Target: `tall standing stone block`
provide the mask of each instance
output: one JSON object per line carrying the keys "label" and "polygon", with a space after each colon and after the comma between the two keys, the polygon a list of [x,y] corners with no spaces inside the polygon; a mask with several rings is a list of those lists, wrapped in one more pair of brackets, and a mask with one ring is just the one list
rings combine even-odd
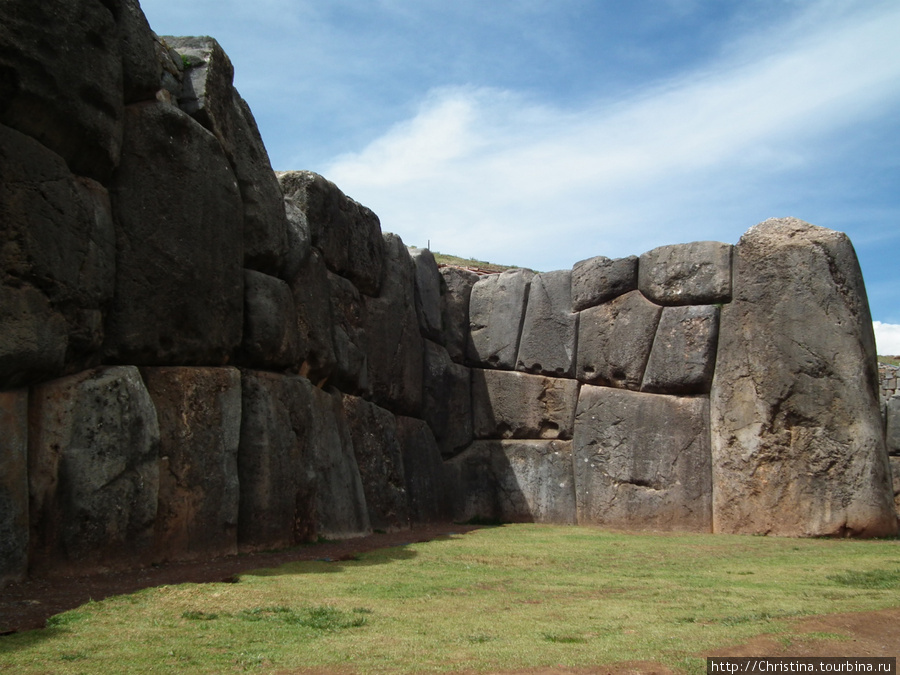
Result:
{"label": "tall standing stone block", "polygon": [[574,470],[579,524],[596,524],[615,528],[675,530],[709,532],[712,526],[708,399],[701,397],[677,397],[656,395],[585,385],[581,391],[575,420],[574,449]]}
{"label": "tall standing stone block", "polygon": [[366,498],[372,528],[388,531],[407,529],[410,525],[409,497],[407,492],[402,449],[398,438],[396,418],[388,411],[358,397],[344,396],[343,404]]}
{"label": "tall standing stone block", "polygon": [[518,349],[517,370],[557,377],[572,377],[574,373],[578,315],[572,312],[571,271],[563,270],[534,275],[532,280]]}
{"label": "tall standing stone block", "polygon": [[320,253],[314,248],[310,253],[307,263],[299,268],[298,273],[289,282],[294,299],[297,321],[297,330],[300,358],[304,360],[300,372],[316,382],[325,381],[335,369],[336,359],[333,331],[333,314],[331,301],[332,287],[327,269]]}
{"label": "tall standing stone block", "polygon": [[633,291],[606,303],[580,312],[578,336],[577,379],[582,382],[635,390],[640,388],[655,336],[662,308],[650,302],[638,291]]}
{"label": "tall standing stone block", "polygon": [[638,271],[638,288],[649,300],[664,305],[693,305],[723,303],[730,301],[732,290],[732,245],[717,242],[706,241],[658,247],[640,256]]}
{"label": "tall standing stone block", "polygon": [[637,289],[638,269],[638,258],[634,256],[618,259],[610,259],[604,256],[598,256],[576,263],[572,268],[572,306],[574,311],[580,311],[603,303]]}
{"label": "tall standing stone block", "polygon": [[519,438],[542,439],[567,439],[572,437],[574,413],[578,397],[579,385],[577,381],[513,372],[472,369],[472,401],[474,434],[477,439],[502,439]]}
{"label": "tall standing stone block", "polygon": [[472,288],[479,279],[479,275],[474,272],[460,268],[447,266],[439,269],[443,282],[444,292],[441,298],[441,310],[443,333],[443,343],[447,350],[451,359],[457,363],[464,363],[469,339],[469,317],[470,299]]}
{"label": "tall standing stone block", "polygon": [[232,368],[144,368],[142,374],[157,412],[160,434],[158,509],[155,530],[157,560],[185,560],[236,554],[239,495],[237,460],[241,421],[241,391],[239,370]]}
{"label": "tall standing stone block", "polygon": [[298,368],[300,360],[300,343],[296,305],[289,285],[280,279],[252,270],[244,270],[244,326],[241,353],[242,361],[247,365],[259,368],[278,370]]}
{"label": "tall standing stone block", "polygon": [[28,390],[21,390],[0,392],[0,590],[6,584],[23,580],[27,574],[28,568],[29,533],[29,495],[27,467],[28,415]]}
{"label": "tall standing stone block", "polygon": [[670,394],[705,394],[709,392],[714,371],[719,323],[719,308],[713,305],[664,307],[643,379],[642,391]]}
{"label": "tall standing stone block", "polygon": [[424,421],[412,417],[397,416],[396,421],[397,437],[401,448],[405,483],[408,498],[410,521],[416,523],[445,522],[452,518],[449,500],[448,487],[440,451],[430,428]]}
{"label": "tall standing stone block", "polygon": [[446,350],[438,344],[426,341],[425,346],[422,417],[428,423],[444,457],[451,457],[469,445],[473,439],[471,392],[471,373],[470,369],[451,360]]}
{"label": "tall standing stone block", "polygon": [[279,180],[286,197],[304,212],[309,228],[312,245],[320,250],[329,269],[333,272],[350,279],[362,293],[371,296],[379,295],[384,272],[386,252],[379,219],[374,212],[346,196],[337,186],[320,175],[307,171],[293,171],[279,174]]}
{"label": "tall standing stone block", "polygon": [[475,519],[492,521],[576,524],[575,486],[573,472],[572,442],[559,440],[486,440],[473,443],[465,452],[446,463],[447,478],[454,497],[454,518],[466,522]]}
{"label": "tall standing stone block", "polygon": [[897,523],[892,503],[889,471],[878,399],[875,345],[870,314],[856,255],[846,235],[792,219],[772,219],[755,226],[743,235],[735,250],[734,301],[722,309],[718,356],[711,396],[714,508],[714,523],[716,532],[767,533],[790,536],[866,535],[881,536],[896,532]]}
{"label": "tall standing stone block", "polygon": [[408,248],[415,270],[415,293],[417,314],[419,319],[420,330],[424,338],[441,344],[443,340],[441,306],[441,299],[443,278],[438,271],[437,264],[431,251],[427,249]]}
{"label": "tall standing stone block", "polygon": [[886,440],[887,450],[889,455],[900,456],[900,395],[894,395],[885,403]]}
{"label": "tall standing stone block", "polygon": [[126,107],[123,155],[110,191],[117,224],[116,283],[112,309],[107,324],[106,350],[111,360],[142,365],[216,365],[224,363],[241,340],[243,320],[243,285],[242,206],[234,176],[217,140],[188,115],[164,103],[142,103]]}
{"label": "tall standing stone block", "polygon": [[365,330],[366,320],[366,305],[359,291],[348,279],[329,272],[328,277],[332,315],[333,340],[336,364],[330,382],[343,392],[359,395],[369,391],[367,352],[368,342]]}
{"label": "tall standing stone block", "polygon": [[100,368],[46,383],[32,389],[30,404],[29,452],[28,467],[31,501],[30,521],[33,559],[39,568],[88,568],[94,565],[112,566],[146,563],[152,552],[158,495],[160,434],[155,407],[136,367],[130,366]]}
{"label": "tall standing stone block", "polygon": [[484,276],[472,287],[469,310],[470,332],[467,354],[470,363],[483,367],[511,370],[515,368],[522,325],[531,281],[534,273],[521,269],[506,271],[498,275]]}
{"label": "tall standing stone block", "polygon": [[407,250],[400,237],[387,233],[384,237],[385,273],[379,297],[364,296],[366,313],[365,330],[368,340],[367,358],[372,401],[396,413],[411,416],[420,416],[422,402],[424,341],[419,330],[415,301],[414,267]]}

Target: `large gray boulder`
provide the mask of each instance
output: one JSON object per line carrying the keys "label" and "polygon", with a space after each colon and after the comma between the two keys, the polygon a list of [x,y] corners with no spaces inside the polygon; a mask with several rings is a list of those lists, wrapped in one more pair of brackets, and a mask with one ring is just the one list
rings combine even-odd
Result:
{"label": "large gray boulder", "polygon": [[572,269],[572,309],[577,312],[603,303],[637,289],[638,267],[638,258],[634,256],[617,259],[611,259],[604,256],[598,256],[576,263]]}
{"label": "large gray boulder", "polygon": [[161,86],[163,67],[157,53],[158,45],[158,38],[151,29],[147,20],[137,0],[120,0],[113,5],[118,11],[116,15],[122,59],[124,102],[127,104],[154,99]]}
{"label": "large gray boulder", "polygon": [[469,310],[470,331],[467,355],[470,362],[476,366],[513,370],[516,364],[521,328],[533,273],[521,268],[483,277],[472,287]]}
{"label": "large gray boulder", "polygon": [[897,531],[878,399],[875,342],[862,277],[852,245],[846,235],[788,218],[764,221],[744,234],[735,250],[734,301],[722,309],[717,365],[711,395],[714,513],[715,531],[800,536],[890,535]]}
{"label": "large gray boulder", "polygon": [[553,378],[514,372],[472,369],[472,401],[474,434],[477,439],[508,439],[512,438],[549,439],[567,439],[572,437],[574,416],[578,397],[579,383],[573,380]]}
{"label": "large gray boulder", "polygon": [[444,293],[441,297],[441,311],[443,335],[442,342],[447,349],[451,359],[457,363],[465,363],[469,334],[469,313],[471,290],[480,277],[474,272],[462,268],[446,266],[439,269],[443,282]]}
{"label": "large gray boulder", "polygon": [[579,524],[593,524],[626,529],[679,530],[709,532],[712,528],[712,497],[708,413],[708,400],[703,397],[673,397],[589,386],[582,387],[575,421],[574,448],[575,481]]}
{"label": "large gray boulder", "polygon": [[375,403],[396,413],[416,417],[420,416],[422,401],[424,343],[419,328],[415,305],[414,286],[414,268],[407,249],[398,235],[384,234],[384,278],[379,297],[364,296],[366,311],[365,330],[368,340],[367,356],[371,397]]}
{"label": "large gray boulder", "polygon": [[893,480],[892,487],[895,511],[899,523],[900,521],[900,457],[894,456],[889,457]]}
{"label": "large gray boulder", "polygon": [[28,389],[0,392],[0,589],[9,583],[21,581],[26,577],[28,570],[29,531],[29,493],[27,467],[28,421]]}
{"label": "large gray boulder", "polygon": [[379,219],[374,212],[348,197],[333,183],[310,171],[293,171],[279,174],[279,180],[285,196],[305,213],[312,244],[320,250],[329,269],[334,272],[351,280],[362,293],[373,297],[379,294],[384,273],[385,251]]}
{"label": "large gray boulder", "polygon": [[0,4],[0,89],[0,122],[33,138],[63,157],[74,173],[106,182],[118,161],[122,137],[123,100],[123,63],[119,30],[109,4],[98,0],[45,0],[38,2],[23,0],[7,0]]}
{"label": "large gray boulder", "polygon": [[886,401],[885,406],[886,440],[887,450],[889,455],[897,456],[900,455],[900,395],[895,395]]}
{"label": "large gray boulder", "polygon": [[276,370],[295,369],[299,366],[301,349],[296,307],[290,286],[280,279],[252,270],[244,269],[244,327],[240,355],[242,364],[255,368]]}
{"label": "large gray boulder", "polygon": [[288,228],[282,192],[250,108],[233,87],[234,68],[227,55],[215,39],[208,37],[167,37],[163,39],[180,54],[185,64],[183,88],[178,101],[181,108],[214,134],[221,144],[237,179],[243,205],[244,266],[278,276],[284,266],[288,243]]}
{"label": "large gray boulder", "polygon": [[428,424],[444,457],[452,457],[470,444],[473,439],[471,393],[471,374],[470,369],[452,361],[446,349],[439,345],[425,340],[422,417]]}
{"label": "large gray boulder", "polygon": [[366,320],[365,316],[366,305],[359,291],[348,279],[329,272],[327,275],[330,288],[330,300],[332,315],[333,342],[336,364],[329,383],[348,394],[361,395],[368,393],[369,388],[367,355],[368,341],[365,330]]}
{"label": "large gray boulder", "polygon": [[709,392],[715,366],[719,321],[719,307],[712,305],[664,307],[644,374],[641,391],[669,394],[705,394]]}
{"label": "large gray boulder", "polygon": [[314,248],[310,253],[307,263],[299,268],[298,273],[288,282],[294,298],[298,327],[299,352],[303,362],[300,372],[317,383],[323,382],[333,373],[336,363],[336,358],[333,333],[333,316],[331,302],[332,286],[322,255]]}
{"label": "large gray boulder", "polygon": [[557,377],[572,377],[574,373],[578,315],[572,312],[571,280],[573,274],[568,270],[537,274],[532,278],[517,356],[516,369],[532,373]]}
{"label": "large gray boulder", "polygon": [[638,275],[638,288],[648,298],[654,302],[665,305],[690,305],[711,304],[728,302],[731,297],[732,273],[731,269],[732,245],[718,242],[704,241],[658,247],[640,256]]}
{"label": "large gray boulder", "polygon": [[429,523],[449,521],[452,517],[447,481],[440,451],[430,428],[423,420],[399,415],[396,419],[396,431],[402,454],[404,475],[411,523]]}
{"label": "large gray boulder", "polygon": [[184,112],[161,102],[127,106],[125,118],[125,133],[122,157],[110,190],[116,222],[117,249],[115,293],[107,325],[106,350],[110,360],[141,365],[215,365],[225,363],[241,339],[243,320],[243,270],[241,202],[233,174],[217,140]]}
{"label": "large gray boulder", "polygon": [[396,419],[392,413],[358,397],[344,395],[343,404],[368,508],[370,522],[373,529],[385,531],[408,529],[411,523],[408,497],[401,445],[398,438]]}
{"label": "large gray boulder", "polygon": [[239,499],[240,495],[237,462],[242,406],[240,372],[233,368],[163,368],[143,368],[142,374],[156,410],[160,433],[158,506],[155,530],[157,560],[186,560],[236,554]]}
{"label": "large gray boulder", "polygon": [[0,268],[3,272],[0,290],[0,312],[3,316],[4,335],[0,340],[0,384],[10,386],[61,374],[64,364],[76,369],[96,364],[103,339],[103,310],[112,298],[115,273],[115,235],[109,198],[105,189],[93,180],[75,178],[60,157],[32,139],[8,127],[0,126],[0,219],[4,223],[0,239]]}
{"label": "large gray boulder", "polygon": [[242,396],[241,437],[238,458],[240,493],[238,541],[242,551],[287,546],[315,539],[319,536],[334,538],[361,536],[371,532],[362,486],[346,418],[343,413],[340,397],[323,391],[302,377],[247,370],[242,372]]}
{"label": "large gray boulder", "polygon": [[30,401],[29,476],[31,503],[31,548],[34,567],[88,570],[94,567],[145,564],[151,559],[158,497],[160,436],[155,408],[136,367],[130,366],[104,367],[48,382],[33,388]]}
{"label": "large gray boulder", "polygon": [[557,440],[486,440],[475,442],[463,453],[446,463],[447,476],[454,498],[454,519],[463,522],[475,521],[528,522],[562,524],[576,524],[575,486],[573,472],[572,442]]}
{"label": "large gray boulder", "polygon": [[441,301],[443,278],[440,274],[434,257],[429,249],[408,248],[415,270],[415,290],[416,308],[421,333],[424,338],[439,343],[443,341]]}
{"label": "large gray boulder", "polygon": [[580,312],[578,335],[577,379],[586,383],[638,390],[642,382],[645,368],[649,358],[662,308],[650,302],[638,291],[632,291],[604,304]]}

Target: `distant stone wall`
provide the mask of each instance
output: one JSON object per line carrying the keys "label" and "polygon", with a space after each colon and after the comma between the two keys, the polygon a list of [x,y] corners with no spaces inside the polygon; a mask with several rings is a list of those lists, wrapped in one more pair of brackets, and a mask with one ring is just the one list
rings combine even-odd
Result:
{"label": "distant stone wall", "polygon": [[790,219],[764,222],[735,245],[711,242],[667,246],[625,259],[590,258],[567,270],[536,274],[520,270],[482,277],[450,266],[439,270],[432,255],[383,232],[378,217],[316,173],[273,173],[252,114],[232,84],[233,64],[212,38],[157,38],[134,0],[12,0],[0,10],[0,585],[26,576],[193,559],[451,519],[480,518],[698,531],[874,536],[896,532],[889,465],[879,407],[872,328],[856,257],[846,236]]}

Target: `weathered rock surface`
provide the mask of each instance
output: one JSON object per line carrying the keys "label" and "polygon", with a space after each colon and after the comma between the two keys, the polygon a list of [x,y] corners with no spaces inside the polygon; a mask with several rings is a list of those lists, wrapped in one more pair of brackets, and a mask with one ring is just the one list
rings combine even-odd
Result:
{"label": "weathered rock surface", "polygon": [[31,546],[33,563],[42,567],[68,568],[145,563],[152,554],[154,522],[157,514],[160,434],[154,405],[135,366],[104,367],[34,386],[30,399],[30,427],[28,468],[31,502]]}
{"label": "weathered rock surface", "polygon": [[889,455],[900,455],[900,396],[896,395],[887,400],[885,412],[886,432],[886,440],[887,450]]}
{"label": "weathered rock surface", "polygon": [[28,569],[29,531],[29,494],[27,468],[28,418],[28,390],[0,391],[0,589],[8,583],[20,581],[26,577]]}
{"label": "weathered rock surface", "polygon": [[410,519],[412,523],[447,522],[452,516],[447,483],[440,450],[429,427],[423,420],[399,415],[396,419],[396,431],[402,454],[404,475]]}
{"label": "weathered rock surface", "polygon": [[732,274],[731,268],[732,246],[724,243],[707,241],[658,247],[640,256],[638,275],[638,288],[648,298],[654,302],[665,305],[696,305],[728,302],[731,296]]}
{"label": "weathered rock surface", "polygon": [[293,296],[289,285],[280,279],[252,270],[244,269],[244,319],[243,340],[241,346],[241,362],[247,366],[264,369],[281,370],[297,366],[300,361],[300,340],[298,332],[298,318]]}
{"label": "weathered rock surface", "polygon": [[735,300],[722,310],[718,356],[711,397],[714,510],[715,531],[801,536],[846,535],[883,536],[897,531],[878,399],[875,344],[861,273],[852,246],[845,235],[793,219],[768,220],[748,230],[735,248]]}
{"label": "weathered rock surface", "polygon": [[662,308],[650,302],[639,291],[632,291],[607,303],[582,311],[579,318],[577,372],[577,379],[583,382],[636,390],[640,388],[653,343]]}
{"label": "weathered rock surface", "polygon": [[360,293],[348,279],[329,272],[328,277],[331,298],[333,341],[336,364],[330,380],[331,384],[346,393],[361,395],[367,393],[369,388],[367,354],[368,343],[365,331],[365,304]]}
{"label": "weathered rock surface", "polygon": [[344,195],[338,187],[318,174],[308,171],[295,171],[279,174],[279,180],[285,195],[305,213],[310,232],[312,244],[321,251],[330,270],[351,280],[363,294],[378,296],[384,275],[385,251],[379,219],[372,211]]}
{"label": "weathered rock surface", "polygon": [[123,81],[123,63],[119,31],[113,14],[106,3],[96,0],[47,0],[40,2],[9,0],[0,4],[0,122],[33,138],[63,157],[74,172],[103,182],[108,179],[119,158],[122,137]]}
{"label": "weathered rock surface", "polygon": [[233,174],[217,140],[185,113],[164,103],[142,103],[127,107],[122,161],[116,172],[110,192],[117,225],[116,284],[112,310],[107,323],[106,350],[111,360],[142,365],[216,365],[224,363],[241,340],[243,317],[241,203]]}
{"label": "weathered rock surface", "polygon": [[718,337],[719,309],[715,305],[667,307],[663,309],[650,355],[643,377],[642,391],[667,394],[705,394],[709,392],[715,365],[716,350]]}
{"label": "weathered rock surface", "polygon": [[637,289],[638,269],[638,258],[634,256],[617,259],[610,259],[604,256],[598,256],[576,263],[572,268],[572,310],[577,312],[606,302],[626,293]]}
{"label": "weathered rock surface", "polygon": [[900,457],[894,456],[889,457],[890,462],[890,466],[893,478],[893,486],[892,484],[895,512],[900,522]]}
{"label": "weathered rock surface", "polygon": [[333,317],[331,303],[332,288],[327,269],[320,253],[313,248],[306,263],[289,283],[294,299],[298,324],[299,353],[304,362],[300,372],[316,382],[320,382],[329,377],[335,368],[336,360],[333,333]]}
{"label": "weathered rock surface", "polygon": [[421,333],[424,338],[441,344],[443,340],[441,306],[441,301],[443,277],[439,273],[437,264],[431,251],[427,249],[408,248],[415,271],[415,294],[417,314]]}
{"label": "weathered rock surface", "polygon": [[454,516],[457,521],[484,520],[488,521],[575,524],[575,494],[572,463],[572,442],[557,440],[487,440],[474,442],[465,452],[446,463],[448,478],[454,497]]}
{"label": "weathered rock surface", "polygon": [[375,529],[393,531],[410,528],[409,502],[404,474],[403,455],[397,432],[396,418],[390,412],[358,397],[344,396],[343,403],[367,504],[371,526]]}
{"label": "weathered rock surface", "polygon": [[366,311],[365,332],[368,338],[368,350],[367,355],[371,396],[375,403],[396,413],[416,417],[420,415],[422,400],[424,343],[419,330],[414,298],[414,268],[408,252],[400,237],[387,233],[384,237],[385,273],[380,295],[376,297],[364,296]]}
{"label": "weathered rock surface", "polygon": [[574,470],[579,524],[596,524],[609,527],[709,532],[712,526],[708,400],[703,397],[676,397],[647,394],[585,385],[581,391],[575,420],[574,449]]}
{"label": "weathered rock surface", "polygon": [[458,267],[444,267],[439,269],[443,282],[444,292],[441,298],[441,310],[443,333],[443,343],[454,362],[464,364],[466,357],[467,347],[469,339],[469,313],[471,290],[480,277],[475,273]]}
{"label": "weathered rock surface", "polygon": [[469,368],[453,362],[448,353],[441,345],[426,341],[425,346],[422,417],[429,425],[443,457],[452,457],[470,444],[473,439],[471,392],[471,372]]}
{"label": "weathered rock surface", "polygon": [[0,238],[0,264],[2,283],[0,303],[6,329],[0,343],[0,380],[11,386],[38,378],[59,375],[65,363],[86,367],[96,361],[103,337],[103,311],[113,295],[115,260],[115,236],[108,194],[102,186],[88,179],[75,179],[60,157],[32,139],[14,130],[0,126],[0,217],[4,225]]}
{"label": "weathered rock surface", "polygon": [[541,439],[572,438],[574,414],[578,397],[579,383],[573,380],[559,379],[514,372],[472,369],[472,401],[474,434],[477,439],[501,439],[520,438]]}
{"label": "weathered rock surface", "polygon": [[119,0],[116,17],[119,33],[122,62],[124,102],[127,104],[154,99],[161,83],[163,69],[157,54],[158,39],[153,32],[137,0]]}
{"label": "weathered rock surface", "polygon": [[281,190],[250,108],[233,87],[234,68],[230,60],[216,40],[208,37],[165,37],[166,42],[182,56],[186,63],[182,93],[178,100],[179,106],[217,136],[237,178],[243,205],[244,266],[278,276],[284,264],[288,242],[288,228]]}
{"label": "weathered rock surface", "polygon": [[156,556],[158,560],[185,560],[236,554],[239,499],[240,494],[237,461],[241,422],[241,380],[239,370],[232,368],[163,368],[144,368],[142,374],[156,410],[160,433],[158,506],[155,526]]}
{"label": "weathered rock surface", "polygon": [[533,272],[517,269],[483,277],[472,287],[469,310],[470,332],[467,354],[470,362],[478,366],[511,370],[515,369],[520,334]]}
{"label": "weathered rock surface", "polygon": [[537,274],[532,278],[518,351],[516,369],[532,373],[557,377],[572,377],[574,373],[578,315],[572,312],[571,282],[572,276],[569,270]]}

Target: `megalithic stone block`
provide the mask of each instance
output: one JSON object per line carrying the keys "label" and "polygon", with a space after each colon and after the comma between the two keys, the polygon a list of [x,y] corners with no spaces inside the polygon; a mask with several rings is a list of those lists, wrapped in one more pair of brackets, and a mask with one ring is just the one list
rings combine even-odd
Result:
{"label": "megalithic stone block", "polygon": [[724,243],[705,241],[659,247],[640,255],[638,271],[638,289],[653,302],[664,305],[693,305],[723,303],[730,301],[732,290],[732,270],[731,259],[733,246]]}
{"label": "megalithic stone block", "polygon": [[886,536],[897,530],[878,394],[876,355],[872,323],[860,269],[852,246],[846,235],[788,218],[764,221],[744,234],[735,249],[734,300],[722,309],[717,365],[711,393],[714,523],[717,532],[813,536]]}
{"label": "megalithic stone block", "polygon": [[28,389],[0,392],[0,589],[8,583],[25,580],[28,570],[29,532],[29,495],[27,467],[28,415]]}
{"label": "megalithic stone block", "polygon": [[532,279],[518,351],[516,370],[556,377],[574,377],[578,315],[572,311],[571,281],[572,275],[568,269],[534,275]]}
{"label": "megalithic stone block", "polygon": [[423,337],[439,344],[443,342],[441,307],[441,300],[443,279],[438,270],[437,264],[431,251],[427,249],[408,248],[415,270],[415,290],[416,308],[421,333]]}
{"label": "megalithic stone block", "polygon": [[469,337],[469,317],[470,299],[472,288],[479,279],[479,274],[459,267],[441,267],[439,271],[442,277],[445,291],[441,298],[441,307],[443,334],[443,343],[446,348],[451,359],[456,363],[465,364],[466,354]]}
{"label": "megalithic stone block", "polygon": [[528,270],[517,269],[483,277],[472,287],[469,310],[470,331],[468,349],[468,359],[472,364],[483,367],[511,370],[515,368],[522,325],[531,280],[534,274]]}
{"label": "megalithic stone block", "polygon": [[705,394],[709,392],[714,371],[718,336],[719,308],[713,305],[665,307],[662,312],[641,387],[642,391],[667,394]]}
{"label": "megalithic stone block", "polygon": [[577,263],[572,267],[572,311],[580,311],[603,303],[637,289],[638,277],[638,258],[634,256],[617,259],[611,259],[604,256],[597,256]]}

